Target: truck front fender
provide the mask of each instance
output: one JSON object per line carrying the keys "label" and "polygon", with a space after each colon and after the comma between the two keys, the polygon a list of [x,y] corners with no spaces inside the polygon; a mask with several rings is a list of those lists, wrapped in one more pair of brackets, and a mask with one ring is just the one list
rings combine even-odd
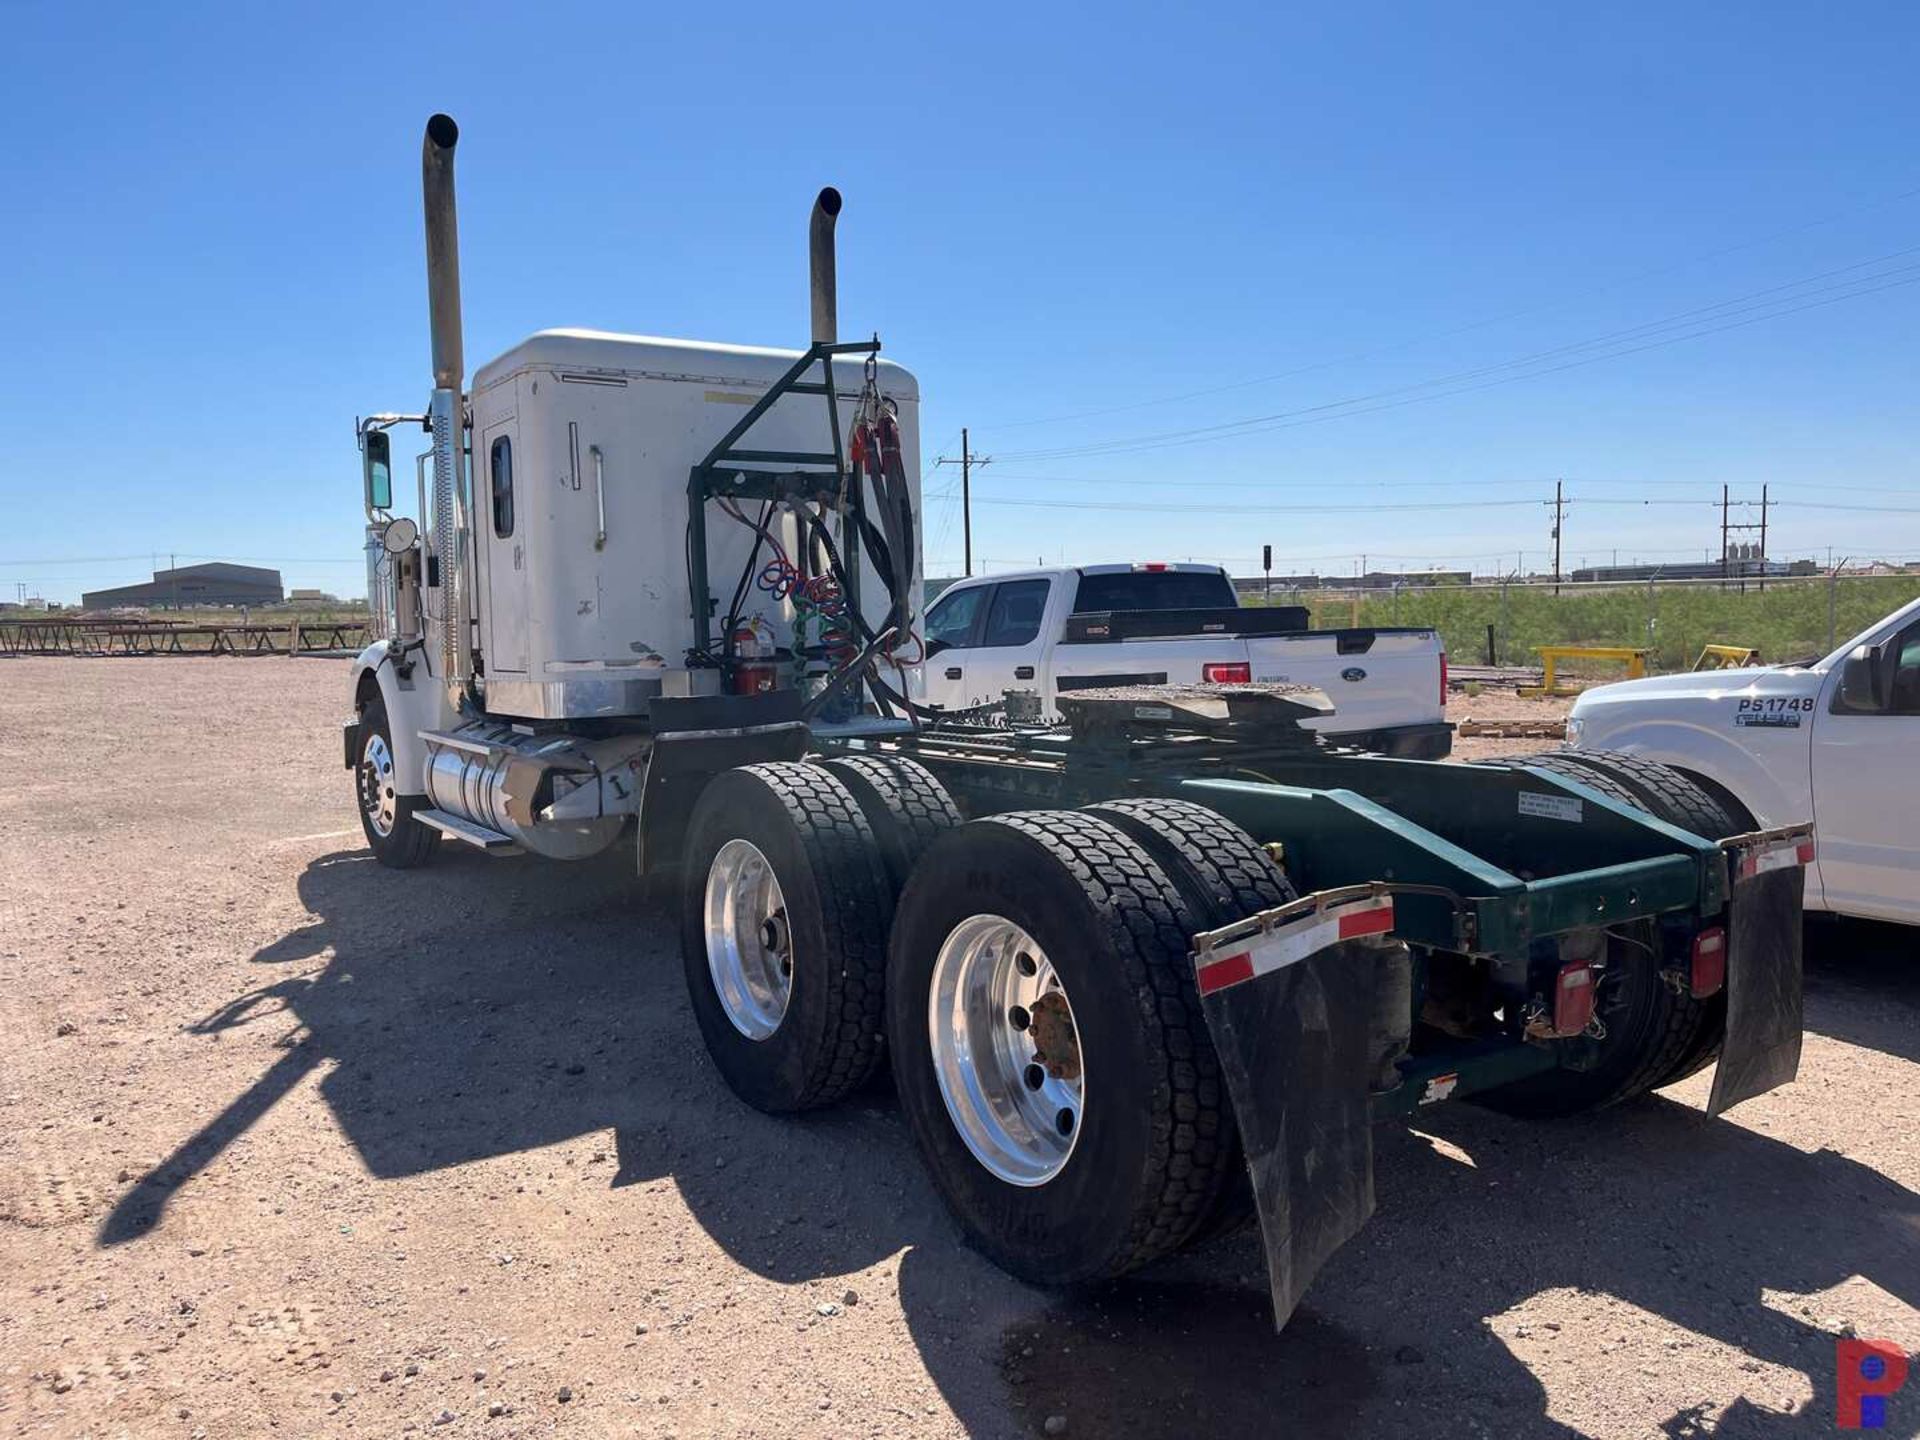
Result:
{"label": "truck front fender", "polygon": [[353,661],[349,679],[353,713],[356,723],[376,696],[382,702],[388,718],[396,771],[403,781],[396,787],[402,795],[424,795],[428,750],[419,732],[444,728],[453,720],[440,685],[429,675],[417,655],[407,676],[400,674],[397,647],[382,639],[369,645]]}
{"label": "truck front fender", "polygon": [[1813,819],[1807,771],[1808,754],[1804,740],[1795,751],[1796,764],[1781,766],[1782,747],[1769,746],[1765,762],[1740,743],[1736,735],[1703,723],[1672,717],[1645,717],[1597,732],[1589,726],[1573,748],[1625,751],[1712,781],[1740,801],[1761,829],[1808,822]]}

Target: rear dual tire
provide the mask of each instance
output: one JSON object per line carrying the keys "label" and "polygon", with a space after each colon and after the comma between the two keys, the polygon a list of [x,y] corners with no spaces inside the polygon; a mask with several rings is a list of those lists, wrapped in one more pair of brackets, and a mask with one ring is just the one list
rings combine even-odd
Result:
{"label": "rear dual tire", "polygon": [[[740,1097],[768,1112],[816,1108],[850,1094],[879,1064],[880,1006],[902,1107],[936,1185],[971,1243],[1012,1273],[1040,1285],[1071,1285],[1110,1278],[1233,1225],[1252,1212],[1224,1083],[1201,1013],[1189,951],[1193,933],[1292,897],[1273,860],[1221,816],[1181,802],[1129,801],[1087,812],[1034,812],[957,825],[951,800],[927,772],[907,760],[861,757],[818,764],[758,765],[720,774],[698,801],[689,834],[682,946],[692,1007],[716,1066]],[[884,975],[875,958],[891,927]]]}
{"label": "rear dual tire", "polygon": [[[1181,886],[1144,846],[1111,819],[1094,811],[1040,811],[992,817],[956,829],[932,845],[900,896],[889,955],[888,1030],[901,1104],[937,1187],[970,1243],[1015,1276],[1043,1286],[1075,1285],[1115,1277],[1177,1249],[1203,1231],[1240,1166],[1227,1096],[1193,983],[1189,937],[1205,925]],[[968,966],[1004,963],[1005,957],[966,952],[997,937],[1026,950],[1037,971],[1057,979],[1071,1029],[1068,1045],[1050,1035],[1037,1040],[1045,1058],[1078,1078],[1070,1146],[1042,1135],[1019,1088],[1017,1033],[993,1033],[992,983],[969,1011]],[[1034,1018],[1024,1014],[1004,1021],[1023,1034]],[[1049,1068],[1031,1088],[1038,1093],[1057,1082]]]}
{"label": "rear dual tire", "polygon": [[848,788],[818,765],[783,763],[741,767],[716,775],[701,795],[690,821],[682,909],[682,955],[691,1006],[712,1060],[734,1093],[753,1107],[778,1114],[832,1105],[867,1081],[881,1061],[885,948],[891,894],[870,824]]}
{"label": "rear dual tire", "polygon": [[[1675,1083],[1701,1070],[1717,1057],[1725,1027],[1725,991],[1701,1000],[1668,977],[1676,969],[1684,972],[1690,957],[1665,955],[1660,927],[1641,921],[1608,937],[1607,972],[1596,1013],[1607,1030],[1603,1039],[1586,1042],[1595,1048],[1589,1068],[1556,1070],[1486,1094],[1480,1101],[1491,1108],[1536,1119],[1603,1109]],[[1557,774],[1703,838],[1720,839],[1743,830],[1745,817],[1732,815],[1722,801],[1670,766],[1615,752],[1561,750],[1492,763],[1528,766]]]}

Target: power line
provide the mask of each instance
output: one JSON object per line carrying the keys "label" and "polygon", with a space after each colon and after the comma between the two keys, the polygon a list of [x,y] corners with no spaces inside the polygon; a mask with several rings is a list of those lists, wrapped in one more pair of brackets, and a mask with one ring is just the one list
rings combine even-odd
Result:
{"label": "power line", "polygon": [[1540,503],[1535,499],[1423,502],[1351,505],[1248,505],[1210,506],[1179,503],[1130,502],[1126,503],[998,498],[983,498],[975,503],[1008,507],[1179,514],[1183,513],[1232,515],[1278,513],[1358,513],[1411,512],[1460,509],[1534,508]]}
{"label": "power line", "polygon": [[[290,564],[312,565],[331,564],[364,565],[364,556],[338,557],[239,556],[202,554],[194,552],[170,552],[177,558],[204,562]],[[12,568],[35,565],[103,564],[151,561],[154,553],[150,551],[134,555],[0,560],[0,567]]]}
{"label": "power line", "polygon": [[[1547,482],[1535,477],[1484,479],[1365,480],[1342,477],[1327,479],[1315,476],[1250,479],[1222,479],[1209,477],[1145,478],[1043,475],[1003,471],[981,478],[1022,483],[1174,488],[1184,492],[1199,488],[1279,490],[1293,485],[1320,486],[1336,485],[1341,489],[1442,489],[1539,486]],[[1694,479],[1616,477],[1586,478],[1572,477],[1568,482],[1583,487],[1629,485],[1646,487],[1709,488],[1709,482]],[[1832,483],[1822,479],[1808,482],[1820,489],[1856,493],[1914,495],[1915,486],[1879,486]],[[954,486],[941,494],[950,496]]]}
{"label": "power line", "polygon": [[[974,503],[990,506],[1098,511],[1103,512],[1232,515],[1279,513],[1311,514],[1432,512],[1437,511],[1532,508],[1544,503],[1534,498],[1490,500],[1288,505],[1236,504],[1207,505],[1181,501],[1153,502],[1110,502],[982,497]],[[1547,501],[1548,505],[1570,506],[1577,501],[1588,506],[1714,508],[1721,502],[1710,499],[1681,500],[1666,497],[1590,498],[1563,494],[1559,502]],[[1920,514],[1920,507],[1884,507],[1792,501],[1796,508],[1837,510],[1887,514]],[[1775,508],[1788,502],[1772,501]]]}
{"label": "power line", "polygon": [[[1826,298],[1785,305],[1778,301],[1744,304],[1755,296],[1803,286],[1816,280],[1915,252],[1908,249],[1687,312],[1675,316],[1500,362],[1334,401],[1199,427],[1040,450],[1003,452],[1002,459],[1039,462],[1092,455],[1131,453],[1193,442],[1260,433],[1455,396],[1627,356],[1918,283],[1920,265],[1908,265],[1805,292],[1811,296],[1838,289]],[[1617,342],[1641,333],[1691,323],[1697,328],[1622,347]],[[1716,310],[1739,315],[1744,309],[1763,312],[1740,319],[1699,327],[1697,320]],[[1607,344],[1616,348],[1554,365],[1539,365],[1542,360]],[[1495,377],[1476,384],[1460,384],[1486,376]],[[1805,295],[1782,298],[1804,301]],[[1520,373],[1499,376],[1504,369]]]}
{"label": "power line", "polygon": [[1576,290],[1570,295],[1420,337],[1312,363],[1265,376],[1073,414],[1009,422],[990,428],[998,431],[1093,418],[1239,390],[1408,349],[1416,345],[1449,338],[1536,313],[1563,308],[1572,299],[1609,292],[1646,279],[1759,246],[1920,195],[1919,186],[1864,205],[1849,208],[1824,217],[1775,230],[1752,239],[1640,271],[1622,279]]}

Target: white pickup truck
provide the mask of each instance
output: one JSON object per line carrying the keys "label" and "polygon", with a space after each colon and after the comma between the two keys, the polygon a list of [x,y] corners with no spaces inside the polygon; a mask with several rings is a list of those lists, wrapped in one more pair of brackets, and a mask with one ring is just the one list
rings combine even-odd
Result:
{"label": "white pickup truck", "polygon": [[951,710],[998,702],[1006,690],[1036,690],[1051,716],[1053,699],[1063,692],[1111,685],[1213,682],[1311,685],[1326,692],[1336,711],[1311,727],[1365,748],[1409,758],[1442,759],[1451,749],[1452,727],[1445,722],[1446,656],[1437,632],[1427,629],[1308,630],[1307,611],[1298,607],[1240,607],[1231,580],[1217,565],[1119,564],[1032,570],[961,580],[943,591],[927,612],[925,663],[918,668],[915,698]]}
{"label": "white pickup truck", "polygon": [[1817,662],[1702,672],[1616,683],[1587,691],[1575,702],[1567,728],[1570,747],[1637,754],[1685,771],[1723,799],[1736,801],[1758,828],[1813,821],[1817,840],[1816,858],[1807,871],[1806,909],[1920,925],[1920,600],[1915,600]]}

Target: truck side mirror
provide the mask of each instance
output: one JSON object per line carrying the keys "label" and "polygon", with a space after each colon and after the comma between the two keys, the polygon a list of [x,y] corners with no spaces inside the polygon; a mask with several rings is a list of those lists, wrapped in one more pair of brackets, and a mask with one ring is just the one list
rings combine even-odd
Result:
{"label": "truck side mirror", "polygon": [[392,505],[391,456],[389,435],[385,431],[369,430],[362,437],[364,487],[366,508],[371,512],[390,510]]}
{"label": "truck side mirror", "polygon": [[1875,713],[1891,708],[1893,671],[1884,645],[1862,645],[1855,647],[1843,664],[1840,687],[1840,697],[1843,707],[1849,711]]}

